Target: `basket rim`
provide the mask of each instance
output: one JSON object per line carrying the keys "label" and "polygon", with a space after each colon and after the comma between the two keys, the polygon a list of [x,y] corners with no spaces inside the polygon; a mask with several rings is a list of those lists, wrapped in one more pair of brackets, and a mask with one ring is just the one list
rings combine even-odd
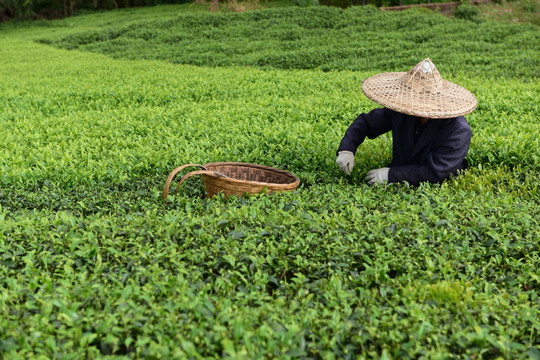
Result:
{"label": "basket rim", "polygon": [[255,185],[271,187],[285,187],[298,186],[301,180],[294,174],[288,171],[264,165],[256,164],[252,163],[234,162],[214,162],[201,165],[212,171],[212,169],[208,167],[224,165],[222,166],[240,166],[256,168],[273,172],[277,173],[291,177],[294,181],[290,183],[283,184],[279,183],[274,183],[262,182],[247,180],[241,180],[233,178],[227,177],[222,177],[218,175],[208,174],[204,174],[201,176],[209,176],[233,183],[251,184]]}

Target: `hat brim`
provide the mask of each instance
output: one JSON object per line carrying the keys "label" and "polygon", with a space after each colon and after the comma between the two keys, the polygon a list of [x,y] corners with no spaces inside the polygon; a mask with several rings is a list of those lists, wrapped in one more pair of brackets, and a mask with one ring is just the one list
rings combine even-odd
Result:
{"label": "hat brim", "polygon": [[362,84],[362,90],[366,97],[383,106],[399,112],[419,117],[434,118],[452,118],[464,115],[473,111],[477,105],[477,99],[470,91],[456,84],[443,79],[439,91],[435,92],[423,91],[425,92],[416,92],[401,81],[406,72],[390,72],[376,75],[365,80]]}

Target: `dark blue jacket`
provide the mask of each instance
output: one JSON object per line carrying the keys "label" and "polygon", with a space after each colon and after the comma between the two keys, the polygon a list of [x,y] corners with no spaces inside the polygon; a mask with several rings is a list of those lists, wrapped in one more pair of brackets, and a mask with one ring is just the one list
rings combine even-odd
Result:
{"label": "dark blue jacket", "polygon": [[[466,167],[465,157],[468,152],[472,131],[464,116],[448,119],[431,119],[423,126],[418,126],[418,119],[414,116],[403,114],[386,108],[374,109],[367,114],[361,114],[351,125],[346,132],[340,144],[338,151],[347,150],[354,153],[366,137],[373,139],[387,132],[392,130],[393,142],[393,159],[389,166],[389,183],[406,181],[413,186],[425,181],[435,183],[442,181],[459,170]],[[415,136],[415,131],[422,131],[419,135]]]}

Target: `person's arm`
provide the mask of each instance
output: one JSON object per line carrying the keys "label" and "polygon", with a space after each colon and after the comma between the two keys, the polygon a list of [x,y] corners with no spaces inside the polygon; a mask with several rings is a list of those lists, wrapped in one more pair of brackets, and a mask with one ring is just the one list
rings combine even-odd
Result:
{"label": "person's arm", "polygon": [[384,108],[379,108],[373,110],[366,114],[362,114],[356,118],[352,124],[350,125],[340,143],[337,153],[341,151],[349,151],[355,154],[358,147],[362,144],[366,137],[373,139],[384,133],[385,133],[391,130],[391,122],[392,110]]}
{"label": "person's arm", "polygon": [[388,174],[388,183],[402,182],[406,181],[410,184],[415,186],[422,182],[427,181],[433,183],[439,182],[447,178],[459,169],[469,149],[472,132],[469,126],[460,128],[448,135],[442,145],[434,151],[428,154],[428,160],[426,165],[411,165],[391,167]]}

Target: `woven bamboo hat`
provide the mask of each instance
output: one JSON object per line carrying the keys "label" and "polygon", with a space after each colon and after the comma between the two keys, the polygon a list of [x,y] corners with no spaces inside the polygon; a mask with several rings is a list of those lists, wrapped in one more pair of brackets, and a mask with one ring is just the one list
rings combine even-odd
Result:
{"label": "woven bamboo hat", "polygon": [[477,105],[477,99],[471,92],[456,84],[443,79],[430,59],[426,58],[408,72],[391,72],[378,74],[367,79],[362,83],[362,92],[370,99],[383,106],[399,112],[419,117],[436,118],[452,118],[464,115],[473,111]]}

